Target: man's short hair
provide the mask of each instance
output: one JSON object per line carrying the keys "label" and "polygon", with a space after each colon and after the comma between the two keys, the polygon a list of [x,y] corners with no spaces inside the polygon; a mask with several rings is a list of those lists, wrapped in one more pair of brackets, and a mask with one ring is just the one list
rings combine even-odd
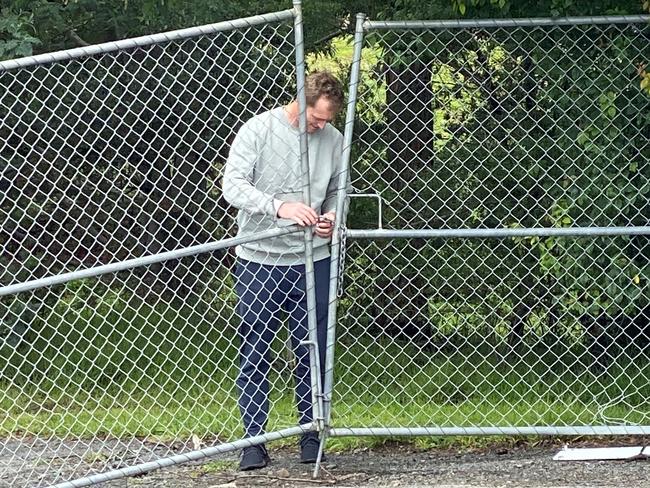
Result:
{"label": "man's short hair", "polygon": [[319,98],[323,97],[327,99],[335,106],[337,110],[341,108],[343,104],[343,89],[341,83],[331,73],[324,71],[318,71],[312,73],[306,77],[305,86],[306,101],[307,105],[313,107]]}

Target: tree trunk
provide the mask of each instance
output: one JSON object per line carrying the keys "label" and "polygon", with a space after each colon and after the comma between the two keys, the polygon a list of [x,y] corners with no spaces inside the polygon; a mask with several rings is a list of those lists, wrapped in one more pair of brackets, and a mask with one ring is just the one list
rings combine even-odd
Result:
{"label": "tree trunk", "polygon": [[431,84],[432,72],[430,63],[415,62],[407,66],[388,66],[386,70],[388,118],[388,165],[385,172],[385,179],[389,186],[401,197],[405,205],[409,203],[400,192],[405,191],[412,194],[415,189],[414,185],[408,185],[417,174],[418,170],[430,164],[433,154],[433,113],[432,109],[433,93]]}

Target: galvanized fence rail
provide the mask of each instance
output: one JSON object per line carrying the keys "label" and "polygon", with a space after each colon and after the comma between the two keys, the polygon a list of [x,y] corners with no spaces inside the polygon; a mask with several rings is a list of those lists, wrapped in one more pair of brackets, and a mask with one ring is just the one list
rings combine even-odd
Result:
{"label": "galvanized fence rail", "polygon": [[339,246],[345,266],[341,298],[332,311],[325,390],[328,435],[567,435],[648,434],[650,430],[648,396],[648,346],[650,342],[650,225],[650,172],[648,168],[650,98],[640,88],[638,70],[650,56],[648,16],[446,21],[369,21],[359,15],[354,42],[346,145],[355,192],[346,227],[338,223]]}
{"label": "galvanized fence rail", "polygon": [[[244,439],[235,383],[239,371],[236,302],[233,286],[234,246],[259,246],[259,252],[275,242],[296,241],[308,258],[303,277],[312,328],[314,289],[311,253],[312,229],[302,232],[296,225],[260,226],[254,236],[236,236],[235,209],[226,203],[222,191],[223,168],[236,132],[251,116],[270,111],[255,127],[272,138],[278,121],[287,122],[281,106],[297,98],[300,110],[296,135],[279,146],[259,148],[267,157],[274,151],[282,155],[287,165],[273,175],[281,187],[292,185],[297,199],[309,200],[301,4],[297,0],[291,10],[0,63],[0,371],[0,486],[85,486],[297,434],[315,425],[296,426],[292,375],[296,361],[283,328],[272,344],[270,420],[265,433]],[[319,399],[318,364],[313,348],[314,330],[301,339],[309,345],[313,399]]]}

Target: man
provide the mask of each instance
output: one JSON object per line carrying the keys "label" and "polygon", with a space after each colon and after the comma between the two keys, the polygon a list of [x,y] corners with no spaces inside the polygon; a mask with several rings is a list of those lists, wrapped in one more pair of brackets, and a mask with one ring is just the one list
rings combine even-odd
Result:
{"label": "man", "polygon": [[[294,223],[304,227],[314,225],[314,255],[317,331],[321,370],[324,374],[329,280],[329,247],[335,216],[336,194],[343,136],[330,123],[342,106],[343,94],[340,83],[327,72],[316,72],[307,77],[305,91],[310,173],[311,207],[303,203],[303,186],[299,146],[299,107],[297,101],[252,117],[239,131],[231,147],[223,178],[223,193],[226,200],[238,209],[238,236],[249,236],[265,230]],[[299,424],[312,423],[312,397],[308,347],[299,343],[308,339],[307,302],[305,290],[304,233],[293,234],[237,246],[238,259],[235,272],[238,313],[241,319],[238,335],[240,340],[240,372],[236,382],[240,392],[239,405],[247,438],[264,433],[268,417],[269,393],[270,346],[275,336],[282,311],[287,316],[292,346],[296,360],[295,377]],[[246,447],[241,453],[240,470],[250,470],[265,467],[269,460],[265,445]],[[302,463],[316,462],[319,445],[317,432],[304,433],[300,441]]]}

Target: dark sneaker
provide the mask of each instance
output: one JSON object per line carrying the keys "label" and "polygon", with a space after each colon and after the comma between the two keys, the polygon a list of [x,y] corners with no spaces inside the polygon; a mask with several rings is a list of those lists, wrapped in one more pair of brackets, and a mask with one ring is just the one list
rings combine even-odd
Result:
{"label": "dark sneaker", "polygon": [[[319,450],[320,442],[317,432],[307,432],[302,435],[300,442],[301,455],[300,460],[301,463],[316,463]],[[324,453],[320,461],[326,461]]]}
{"label": "dark sneaker", "polygon": [[255,446],[249,446],[241,450],[239,469],[243,471],[253,470],[263,468],[267,466],[270,460],[268,453],[264,445],[259,445]]}

